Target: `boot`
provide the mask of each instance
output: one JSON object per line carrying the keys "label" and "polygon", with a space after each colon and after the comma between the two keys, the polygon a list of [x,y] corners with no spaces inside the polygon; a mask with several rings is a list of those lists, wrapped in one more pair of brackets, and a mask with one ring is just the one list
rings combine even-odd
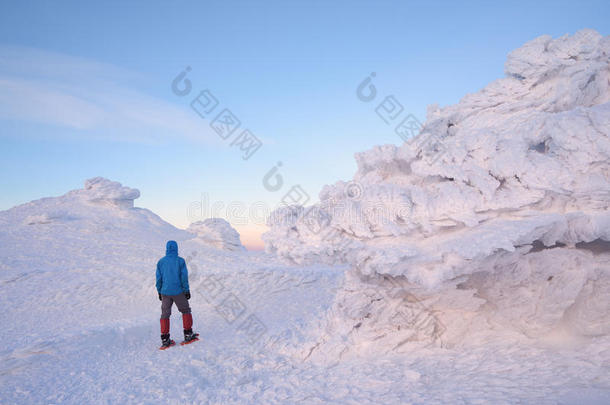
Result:
{"label": "boot", "polygon": [[189,342],[197,339],[199,335],[198,333],[193,333],[192,328],[188,329],[184,329],[184,340],[185,342]]}
{"label": "boot", "polygon": [[170,339],[170,335],[169,333],[167,334],[162,334],[161,336],[162,344],[162,348],[166,348],[171,346],[176,343],[174,341]]}

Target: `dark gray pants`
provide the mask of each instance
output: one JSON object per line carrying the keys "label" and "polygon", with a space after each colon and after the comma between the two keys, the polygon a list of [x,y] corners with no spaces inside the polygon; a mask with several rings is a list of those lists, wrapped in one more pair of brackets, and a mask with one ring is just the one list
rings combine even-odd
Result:
{"label": "dark gray pants", "polygon": [[161,312],[161,319],[165,319],[170,318],[172,306],[174,302],[175,302],[178,309],[181,313],[186,314],[191,314],[191,309],[187,300],[183,293],[177,295],[162,295]]}

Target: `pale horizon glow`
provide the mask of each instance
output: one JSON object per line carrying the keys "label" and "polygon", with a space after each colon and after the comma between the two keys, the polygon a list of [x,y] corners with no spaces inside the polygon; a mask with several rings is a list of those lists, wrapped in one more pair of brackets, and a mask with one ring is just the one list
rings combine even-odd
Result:
{"label": "pale horizon glow", "polygon": [[[374,71],[375,85],[382,96],[394,95],[408,112],[423,122],[429,104],[449,105],[503,76],[506,53],[543,34],[556,37],[590,27],[607,36],[610,4],[604,1],[515,3],[509,4],[434,2],[268,2],[261,4],[239,1],[217,3],[145,4],[84,4],[70,1],[58,3],[6,3],[0,6],[0,146],[5,153],[0,165],[0,210],[43,197],[60,195],[80,187],[87,178],[102,176],[142,191],[135,205],[149,209],[182,230],[188,226],[187,207],[206,193],[215,201],[278,206],[291,188],[297,186],[308,195],[307,205],[315,202],[322,187],[340,180],[350,181],[356,170],[354,154],[378,145],[403,142],[375,113],[375,107],[356,98],[356,87]],[[237,223],[226,212],[218,216],[230,221],[250,249],[261,249],[260,235],[266,228],[262,221]],[[229,109],[242,124],[233,136],[222,139],[209,125],[221,109]],[[262,147],[246,161],[233,140],[245,128],[262,141]],[[190,105],[204,89],[218,100],[218,108],[202,119]],[[186,67],[193,90],[183,97],[172,92],[172,82]],[[263,179],[275,166],[283,184],[274,191],[263,185]]]}

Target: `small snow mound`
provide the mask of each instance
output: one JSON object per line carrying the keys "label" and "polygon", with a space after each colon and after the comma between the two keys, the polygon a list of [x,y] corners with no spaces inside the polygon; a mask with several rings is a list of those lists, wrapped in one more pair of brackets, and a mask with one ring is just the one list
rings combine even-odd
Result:
{"label": "small snow mound", "polygon": [[123,208],[133,208],[135,199],[139,198],[140,194],[140,190],[122,186],[121,183],[101,177],[95,177],[85,181],[83,194],[87,200],[96,203],[108,204]]}
{"label": "small snow mound", "polygon": [[220,249],[232,251],[242,251],[247,249],[241,243],[239,234],[226,220],[219,218],[210,218],[203,221],[192,222],[186,231],[197,234],[197,239],[201,240],[208,244]]}

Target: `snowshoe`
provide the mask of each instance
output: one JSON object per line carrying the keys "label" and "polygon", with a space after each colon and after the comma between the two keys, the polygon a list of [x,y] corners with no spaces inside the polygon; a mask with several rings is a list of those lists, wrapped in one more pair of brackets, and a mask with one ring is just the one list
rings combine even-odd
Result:
{"label": "snowshoe", "polygon": [[162,342],[162,346],[158,349],[162,350],[165,350],[170,347],[175,345],[175,341],[171,339],[169,334],[163,334],[165,335],[161,335]]}
{"label": "snowshoe", "polygon": [[200,335],[197,333],[193,333],[192,329],[187,329],[189,330],[184,330],[184,341],[180,343],[182,344],[180,345],[184,345],[192,343],[199,340],[198,336]]}

